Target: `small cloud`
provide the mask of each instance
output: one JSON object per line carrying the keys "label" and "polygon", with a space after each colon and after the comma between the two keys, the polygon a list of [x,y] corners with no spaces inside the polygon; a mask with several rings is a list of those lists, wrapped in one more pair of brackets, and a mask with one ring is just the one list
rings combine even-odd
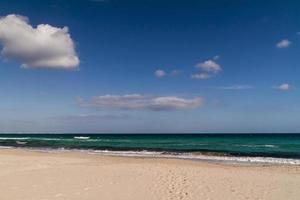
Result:
{"label": "small cloud", "polygon": [[254,87],[250,85],[233,85],[231,86],[219,87],[219,89],[230,90],[244,90],[253,89]]}
{"label": "small cloud", "polygon": [[280,41],[276,44],[277,49],[278,48],[288,48],[291,44],[291,43],[288,39],[284,39]]}
{"label": "small cloud", "polygon": [[196,68],[200,70],[200,71],[191,75],[191,78],[194,79],[208,79],[213,77],[217,74],[222,71],[221,65],[216,62],[220,57],[221,56],[217,55],[212,59],[210,59],[196,65]]}
{"label": "small cloud", "polygon": [[168,73],[165,71],[161,69],[159,69],[155,71],[154,74],[157,78],[162,78],[166,76],[176,76],[180,74],[181,72],[182,71],[175,69],[177,70],[173,70],[169,73]]}
{"label": "small cloud", "polygon": [[222,70],[220,65],[213,60],[208,60],[202,63],[197,64],[196,67],[204,71],[208,72],[217,73],[221,71]]}
{"label": "small cloud", "polygon": [[212,77],[213,76],[207,73],[195,73],[197,74],[192,74],[191,77],[193,79],[208,79]]}
{"label": "small cloud", "polygon": [[162,111],[177,110],[197,108],[203,105],[203,97],[197,97],[189,99],[185,98],[182,98],[174,96],[156,96],[156,97],[137,94],[129,94],[127,95],[111,95],[97,96],[93,97],[90,101],[85,101],[82,99],[78,100],[79,105],[85,107],[91,107],[101,109],[108,109],[131,110],[141,110]]}
{"label": "small cloud", "polygon": [[79,59],[75,51],[75,46],[73,41],[70,36],[68,27],[59,28],[46,24],[40,24],[36,27],[31,26],[27,17],[13,14],[0,18],[0,44],[2,44],[3,48],[1,53],[4,59],[20,62],[23,68],[40,68],[63,69],[68,69],[72,70],[76,69],[79,64]]}
{"label": "small cloud", "polygon": [[275,87],[274,88],[281,91],[287,91],[291,89],[291,85],[287,84],[288,83],[284,83],[280,85]]}
{"label": "small cloud", "polygon": [[159,69],[155,71],[154,74],[157,78],[161,78],[165,76],[166,76],[166,72],[163,70]]}
{"label": "small cloud", "polygon": [[300,32],[297,32],[297,35],[300,35]]}

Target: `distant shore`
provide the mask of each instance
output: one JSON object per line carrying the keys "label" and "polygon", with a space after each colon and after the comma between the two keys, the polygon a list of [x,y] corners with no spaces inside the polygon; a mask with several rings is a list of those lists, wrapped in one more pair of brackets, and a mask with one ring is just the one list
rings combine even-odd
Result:
{"label": "distant shore", "polygon": [[63,199],[80,200],[84,199],[93,200],[99,199],[130,200],[147,199],[151,200],[164,199],[229,199],[279,199],[300,199],[300,166],[283,165],[269,166],[257,165],[249,166],[214,164],[204,162],[174,159],[148,158],[136,158],[94,155],[77,152],[54,153],[36,152],[19,149],[0,149],[0,176],[1,180],[0,185],[1,198],[7,200],[29,200]]}

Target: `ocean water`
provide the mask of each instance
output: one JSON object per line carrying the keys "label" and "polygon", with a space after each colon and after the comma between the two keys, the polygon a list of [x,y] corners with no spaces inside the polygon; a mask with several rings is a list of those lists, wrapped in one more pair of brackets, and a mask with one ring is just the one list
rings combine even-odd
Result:
{"label": "ocean water", "polygon": [[0,134],[0,146],[3,148],[27,148],[35,150],[54,151],[84,151],[95,154],[103,154],[124,156],[161,157],[191,159],[199,160],[227,162],[289,164],[295,164],[300,165],[300,134]]}

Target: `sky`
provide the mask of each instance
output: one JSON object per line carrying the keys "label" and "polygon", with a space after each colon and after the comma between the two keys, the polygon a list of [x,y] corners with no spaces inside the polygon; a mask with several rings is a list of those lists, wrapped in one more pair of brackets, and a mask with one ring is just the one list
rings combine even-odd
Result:
{"label": "sky", "polygon": [[231,0],[189,0],[185,1],[175,0],[46,0],[42,1],[34,0],[23,1],[11,0],[1,0],[0,5],[0,133],[164,133],[234,133],[299,132],[300,94],[299,90],[300,60],[300,2],[289,0],[285,1]]}

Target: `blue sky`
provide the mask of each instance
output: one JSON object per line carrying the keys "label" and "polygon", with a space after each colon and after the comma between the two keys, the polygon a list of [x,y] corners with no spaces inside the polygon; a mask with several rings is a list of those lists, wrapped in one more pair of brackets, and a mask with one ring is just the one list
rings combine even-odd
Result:
{"label": "blue sky", "polygon": [[99,132],[108,133],[131,132],[252,132],[299,132],[300,95],[299,91],[300,57],[300,3],[293,1],[254,1],[246,0],[216,1],[192,1],[146,0],[142,1],[100,0],[83,0],[69,1],[61,0],[29,1],[3,0],[0,4],[0,41],[2,54],[0,64],[0,132]]}

